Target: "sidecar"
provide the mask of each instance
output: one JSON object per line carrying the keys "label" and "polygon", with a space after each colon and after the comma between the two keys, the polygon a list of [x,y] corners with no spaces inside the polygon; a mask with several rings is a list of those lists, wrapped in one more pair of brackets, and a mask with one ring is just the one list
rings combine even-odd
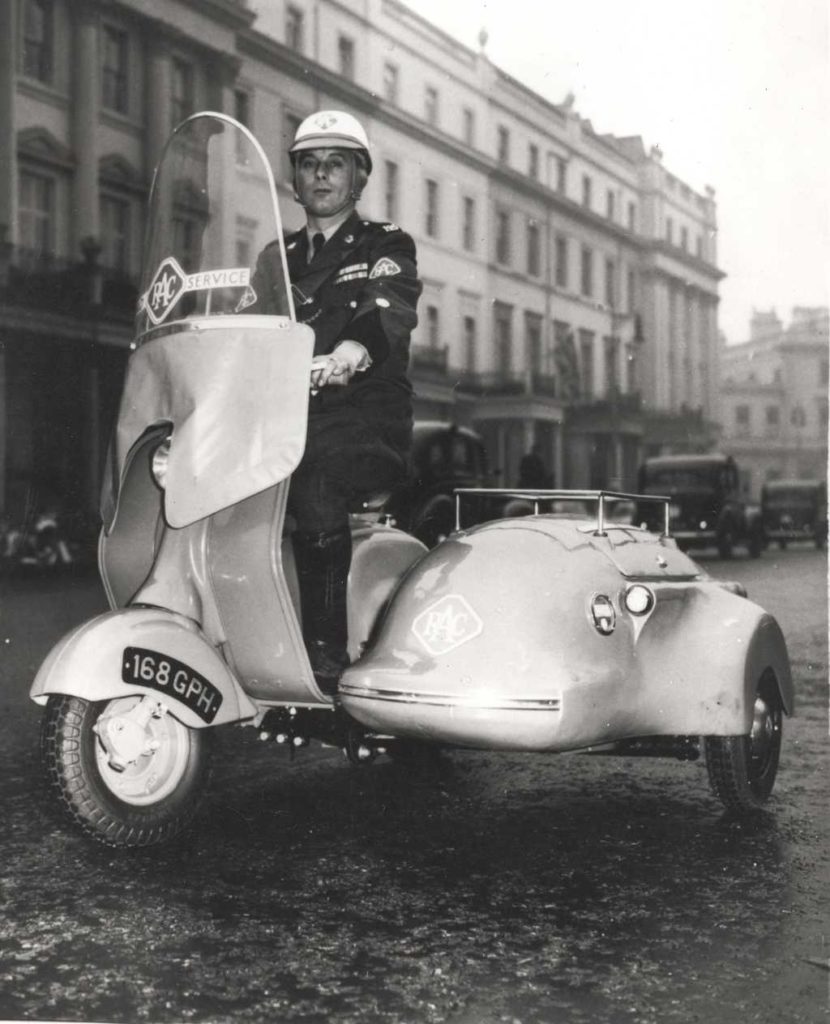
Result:
{"label": "sidecar", "polygon": [[[344,709],[368,730],[432,743],[491,749],[558,752],[577,751],[697,758],[703,747],[714,791],[731,809],[744,810],[762,804],[772,788],[780,750],[782,714],[794,711],[793,687],[784,637],[774,618],[748,599],[741,586],[712,579],[668,537],[668,499],[601,492],[549,491],[501,492],[502,496],[534,502],[533,516],[497,521],[455,533],[419,561],[403,582],[371,650],[345,673],[339,688]],[[666,529],[660,534],[609,520],[612,503],[633,500],[663,501]],[[579,502],[595,508],[594,515],[543,512],[544,502]],[[458,500],[479,490],[457,491]]]}

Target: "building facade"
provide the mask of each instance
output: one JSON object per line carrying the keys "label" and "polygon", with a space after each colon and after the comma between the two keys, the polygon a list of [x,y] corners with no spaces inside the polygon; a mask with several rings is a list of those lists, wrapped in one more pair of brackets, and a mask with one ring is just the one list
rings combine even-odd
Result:
{"label": "building facade", "polygon": [[[646,152],[641,139],[599,135],[569,100],[552,105],[490,62],[483,37],[478,51],[463,46],[396,0],[370,0],[348,5],[331,0],[13,0],[0,6],[0,130],[9,143],[0,154],[0,509],[13,518],[56,493],[65,504],[92,512],[129,342],[139,268],[144,203],[161,146],[173,125],[196,109],[219,109],[245,122],[261,141],[276,173],[287,227],[300,225],[302,214],[293,201],[286,149],[300,120],[316,108],[344,108],[361,118],[372,141],[374,171],[360,207],[367,217],[400,222],[416,239],[424,288],[410,361],[419,417],[471,424],[483,434],[501,483],[515,485],[521,456],[537,443],[556,485],[633,487],[641,456],[663,450],[704,450],[712,444],[718,418],[716,217],[713,194],[698,195],[668,172],[657,149]],[[239,223],[238,250],[244,254],[253,226]]]}
{"label": "building facade", "polygon": [[826,479],[828,452],[828,373],[830,357],[830,313],[827,307],[795,307],[787,327],[773,311],[755,311],[751,322],[749,342],[723,347],[721,355],[722,376],[721,397],[723,413],[723,448],[735,456],[742,473],[742,484],[747,494],[757,499],[764,482],[778,479]]}

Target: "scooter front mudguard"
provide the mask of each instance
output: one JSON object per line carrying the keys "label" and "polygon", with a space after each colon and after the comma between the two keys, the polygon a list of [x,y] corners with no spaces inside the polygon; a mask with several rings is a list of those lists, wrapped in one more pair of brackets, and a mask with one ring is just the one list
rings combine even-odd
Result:
{"label": "scooter front mudguard", "polygon": [[185,725],[195,728],[219,725],[253,717],[257,711],[223,660],[190,619],[158,608],[134,607],[105,613],[76,628],[59,641],[47,657],[36,676],[29,694],[36,703],[45,704],[51,694],[64,694],[97,701],[132,695],[150,696],[163,702],[171,713]]}

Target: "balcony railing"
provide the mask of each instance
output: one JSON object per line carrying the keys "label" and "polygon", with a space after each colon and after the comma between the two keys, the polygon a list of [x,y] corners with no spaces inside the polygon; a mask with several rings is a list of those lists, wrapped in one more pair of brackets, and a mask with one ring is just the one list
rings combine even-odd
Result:
{"label": "balcony railing", "polygon": [[134,316],[137,299],[137,286],[135,280],[126,272],[100,265],[93,256],[84,260],[71,260],[46,252],[3,243],[0,247],[0,300],[11,305],[34,307],[42,311],[87,317],[103,311],[109,316],[128,321]]}
{"label": "balcony railing", "polygon": [[448,347],[439,348],[412,346],[410,366],[414,376],[442,377],[447,384],[466,394],[478,397],[497,396],[531,395],[547,398],[559,398],[559,385],[556,376],[530,371],[476,371],[448,367]]}
{"label": "balcony railing", "polygon": [[479,397],[492,396],[507,396],[523,394],[527,391],[525,377],[505,371],[480,372],[464,371],[459,371],[456,380],[459,391]]}
{"label": "balcony railing", "polygon": [[571,404],[582,413],[594,415],[614,414],[619,415],[632,414],[640,412],[642,408],[642,398],[639,392],[626,393],[615,390],[601,397],[593,398],[577,399]]}
{"label": "balcony railing", "polygon": [[555,376],[536,373],[532,372],[530,375],[530,385],[531,393],[545,397],[558,397],[557,380]]}

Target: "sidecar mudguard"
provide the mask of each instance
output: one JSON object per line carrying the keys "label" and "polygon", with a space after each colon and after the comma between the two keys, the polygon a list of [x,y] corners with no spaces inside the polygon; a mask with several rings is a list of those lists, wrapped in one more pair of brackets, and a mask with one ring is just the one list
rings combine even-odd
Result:
{"label": "sidecar mudguard", "polygon": [[203,636],[195,623],[181,615],[150,607],[134,607],[105,613],[72,630],[50,652],[37,674],[29,694],[36,703],[45,704],[51,694],[65,694],[95,701],[135,695],[156,697],[185,725],[195,728],[219,725],[253,717],[257,710],[244,692],[223,660]]}

